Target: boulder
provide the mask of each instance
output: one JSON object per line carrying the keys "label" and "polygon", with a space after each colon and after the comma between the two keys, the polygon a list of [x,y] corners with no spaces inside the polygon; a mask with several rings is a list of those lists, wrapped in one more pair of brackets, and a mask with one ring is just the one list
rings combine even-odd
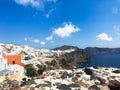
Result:
{"label": "boulder", "polygon": [[101,89],[99,90],[110,90],[110,88],[106,85],[99,85],[97,86]]}
{"label": "boulder", "polygon": [[64,71],[66,72],[62,72],[64,73],[61,75],[62,80],[63,79],[68,77],[68,72]]}
{"label": "boulder", "polygon": [[60,89],[58,90],[72,90],[69,86],[65,84],[62,84],[56,88]]}
{"label": "boulder", "polygon": [[106,80],[101,78],[102,77],[97,77],[97,80],[99,80],[101,85],[105,85],[106,83],[105,84]]}
{"label": "boulder", "polygon": [[35,90],[35,87],[30,87],[30,90]]}
{"label": "boulder", "polygon": [[67,86],[75,88],[76,87],[80,87],[80,85],[78,84],[73,83],[71,84],[70,84]]}
{"label": "boulder", "polygon": [[100,90],[100,89],[97,85],[93,85],[89,87],[88,90]]}
{"label": "boulder", "polygon": [[99,69],[99,67],[97,66],[93,66],[94,69]]}
{"label": "boulder", "polygon": [[120,70],[115,70],[111,72],[118,74],[120,73]]}
{"label": "boulder", "polygon": [[108,85],[110,89],[111,90],[120,90],[120,82],[116,80],[109,80],[109,85]]}
{"label": "boulder", "polygon": [[68,75],[69,78],[74,76],[74,74],[70,73]]}
{"label": "boulder", "polygon": [[88,68],[85,68],[84,71],[87,75],[93,75],[94,74],[92,69]]}

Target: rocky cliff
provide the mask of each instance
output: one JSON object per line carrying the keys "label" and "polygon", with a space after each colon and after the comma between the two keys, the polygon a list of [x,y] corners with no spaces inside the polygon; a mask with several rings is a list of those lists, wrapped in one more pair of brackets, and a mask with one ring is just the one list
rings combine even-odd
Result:
{"label": "rocky cliff", "polygon": [[90,55],[84,51],[84,50],[74,46],[63,46],[53,49],[56,50],[63,50],[74,49],[76,50],[69,53],[64,53],[61,55],[56,57],[56,59],[61,67],[64,68],[73,68],[74,66],[78,67],[80,65],[78,64],[82,62],[86,62],[90,61]]}

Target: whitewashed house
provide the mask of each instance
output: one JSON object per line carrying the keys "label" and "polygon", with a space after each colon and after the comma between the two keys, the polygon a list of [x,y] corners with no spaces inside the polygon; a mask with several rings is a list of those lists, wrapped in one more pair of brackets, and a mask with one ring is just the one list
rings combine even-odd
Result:
{"label": "whitewashed house", "polygon": [[0,71],[8,68],[7,59],[4,59],[2,56],[2,50],[0,50]]}

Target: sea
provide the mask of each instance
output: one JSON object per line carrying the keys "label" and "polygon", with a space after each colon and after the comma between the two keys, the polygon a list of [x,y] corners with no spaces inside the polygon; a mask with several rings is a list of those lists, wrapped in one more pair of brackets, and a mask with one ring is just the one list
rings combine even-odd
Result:
{"label": "sea", "polygon": [[98,66],[101,67],[113,67],[120,68],[120,54],[108,54],[110,55],[106,54],[108,55],[102,55],[104,54],[100,55],[102,54],[98,55],[92,55],[91,57],[91,61],[86,63],[82,63],[80,64],[80,68],[83,67],[81,68],[86,67]]}

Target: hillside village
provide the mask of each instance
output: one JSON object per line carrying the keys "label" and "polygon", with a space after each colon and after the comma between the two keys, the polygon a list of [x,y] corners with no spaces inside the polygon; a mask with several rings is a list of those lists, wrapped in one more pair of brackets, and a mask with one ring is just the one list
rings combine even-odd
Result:
{"label": "hillside village", "polygon": [[62,50],[55,50],[41,49],[37,49],[30,47],[26,45],[23,46],[11,44],[0,44],[0,79],[1,77],[0,81],[3,81],[5,77],[5,76],[9,76],[11,80],[12,79],[20,80],[26,76],[25,73],[26,73],[25,66],[29,64],[33,64],[33,66],[36,66],[38,64],[40,65],[46,63],[44,62],[53,60],[52,56],[57,55],[59,56],[60,55],[63,53],[75,51],[73,49],[61,51]]}
{"label": "hillside village", "polygon": [[[14,44],[0,44],[0,90],[48,90],[119,90],[120,88],[120,69],[116,68],[96,67],[83,68],[79,69],[72,65],[74,65],[73,59],[76,59],[75,62],[78,61],[76,57],[81,58],[81,62],[83,58],[84,59],[88,60],[88,57],[85,57],[85,53],[81,50],[76,52],[73,48],[65,50],[57,50],[41,49],[37,49],[30,47],[26,45],[23,46]],[[33,70],[33,72],[36,70],[40,72],[36,74],[36,71],[34,74],[28,73],[32,71]],[[35,68],[34,71],[33,68],[28,71],[27,71],[30,66],[31,69],[31,65]],[[78,57],[76,53],[80,54],[78,55]],[[61,59],[62,56],[62,61]],[[71,58],[74,57],[76,58]]]}

